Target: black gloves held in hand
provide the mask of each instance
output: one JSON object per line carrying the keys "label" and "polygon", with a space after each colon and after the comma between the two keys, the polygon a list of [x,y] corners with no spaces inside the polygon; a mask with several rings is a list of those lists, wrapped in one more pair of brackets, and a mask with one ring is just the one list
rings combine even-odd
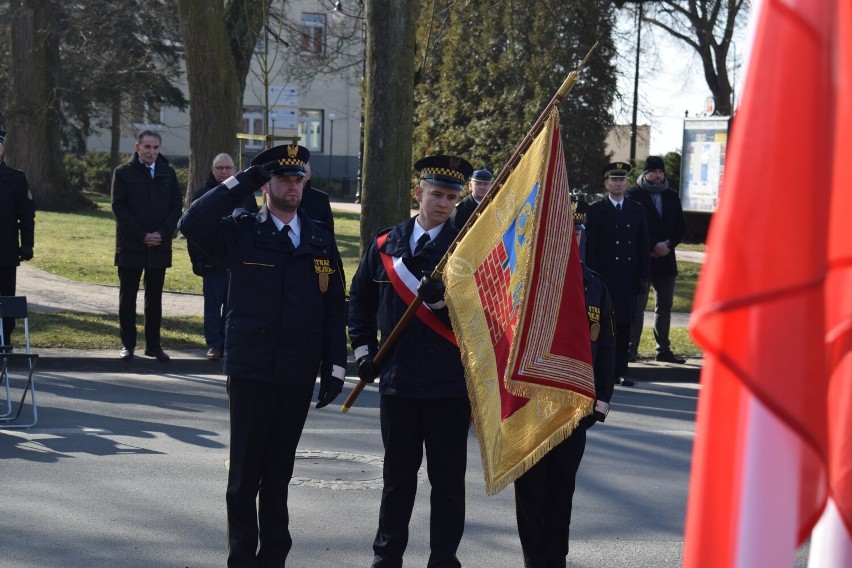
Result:
{"label": "black gloves held in hand", "polygon": [[321,383],[315,408],[320,409],[331,403],[342,392],[342,381],[333,377],[328,379],[321,379]]}
{"label": "black gloves held in hand", "polygon": [[357,361],[357,374],[360,380],[366,383],[372,383],[379,375],[378,369],[373,364],[373,354],[369,354],[359,358]]}
{"label": "black gloves held in hand", "polygon": [[27,246],[21,246],[19,250],[19,254],[20,260],[24,261],[28,261],[32,259],[34,254],[33,247]]}
{"label": "black gloves held in hand", "polygon": [[417,288],[417,292],[424,302],[430,305],[439,303],[443,301],[445,293],[445,285],[441,279],[432,279],[428,276],[423,276]]}
{"label": "black gloves held in hand", "polygon": [[580,422],[579,427],[586,429],[590,428],[597,422],[605,422],[606,415],[598,410],[594,410],[592,414],[584,417]]}

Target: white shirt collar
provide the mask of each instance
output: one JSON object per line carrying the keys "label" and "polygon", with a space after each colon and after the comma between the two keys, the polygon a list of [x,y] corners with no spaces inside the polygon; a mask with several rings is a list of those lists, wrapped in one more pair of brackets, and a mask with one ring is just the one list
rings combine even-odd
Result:
{"label": "white shirt collar", "polygon": [[624,197],[622,197],[622,199],[618,201],[614,200],[611,196],[608,195],[608,197],[610,201],[613,205],[614,206],[621,204],[623,204],[624,200]]}
{"label": "white shirt collar", "polygon": [[[294,247],[298,247],[300,243],[301,229],[301,222],[297,213],[290,222],[286,223],[290,228],[290,237]],[[269,214],[273,222],[278,230],[281,231],[286,224],[278,218],[270,211]]]}
{"label": "white shirt collar", "polygon": [[415,222],[410,241],[410,250],[414,250],[419,239],[424,233],[428,233],[431,240],[435,239],[441,231],[445,223],[443,223],[427,231],[419,224],[419,220],[415,218]]}

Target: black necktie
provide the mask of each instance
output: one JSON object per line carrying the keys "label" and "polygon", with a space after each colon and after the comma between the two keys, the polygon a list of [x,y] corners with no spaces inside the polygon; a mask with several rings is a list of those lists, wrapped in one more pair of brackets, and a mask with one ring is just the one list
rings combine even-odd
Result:
{"label": "black necktie", "polygon": [[285,240],[285,250],[292,252],[295,248],[292,240],[289,233],[291,229],[289,225],[285,224],[281,229],[281,233],[282,237],[281,238]]}
{"label": "black necktie", "polygon": [[622,209],[621,203],[619,203],[615,205],[616,210],[620,212]]}
{"label": "black necktie", "polygon": [[416,255],[423,249],[430,240],[430,237],[428,233],[424,233],[418,240],[415,247],[413,254]]}

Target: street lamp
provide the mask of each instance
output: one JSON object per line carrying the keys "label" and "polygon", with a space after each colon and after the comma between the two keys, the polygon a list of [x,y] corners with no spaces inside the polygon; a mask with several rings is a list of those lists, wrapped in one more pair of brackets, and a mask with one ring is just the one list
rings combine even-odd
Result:
{"label": "street lamp", "polygon": [[[356,179],[356,184],[355,203],[360,203],[361,198],[364,149],[365,106],[363,85],[366,79],[366,59],[367,55],[366,36],[366,17],[359,15],[347,13],[342,8],[341,2],[337,1],[334,6],[333,11],[357,20],[361,20],[362,62],[362,73],[361,80],[362,84],[361,95],[361,107],[359,127],[359,140],[358,167]],[[364,0],[358,0],[362,10],[365,10]]]}
{"label": "street lamp", "polygon": [[327,174],[328,178],[327,185],[329,185],[332,177],[331,172],[331,166],[333,146],[333,127],[336,116],[335,112],[328,113],[328,118],[330,125],[330,136],[328,152],[328,165]]}

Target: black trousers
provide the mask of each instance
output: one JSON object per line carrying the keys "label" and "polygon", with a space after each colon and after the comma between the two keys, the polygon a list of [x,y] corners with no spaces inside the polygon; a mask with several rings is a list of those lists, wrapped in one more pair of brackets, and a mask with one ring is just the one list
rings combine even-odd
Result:
{"label": "black trousers", "polygon": [[288,486],[293,473],[295,454],[310,405],[314,384],[292,386],[228,377],[228,387],[231,430],[230,437],[230,461],[226,499],[229,553],[227,563],[228,568],[283,568],[292,543],[289,531]]}
{"label": "black trousers", "polygon": [[[16,292],[16,274],[17,266],[0,266],[0,296],[14,296]],[[11,345],[11,334],[15,327],[15,318],[3,318],[3,345]]]}
{"label": "black trousers", "polygon": [[431,487],[430,506],[430,556],[427,566],[431,568],[457,568],[462,566],[455,555],[464,531],[465,501],[465,479],[468,431],[470,426],[471,409],[468,398],[417,399],[382,396],[380,404],[380,422],[385,452],[383,472],[383,488],[378,528],[373,547],[375,555],[372,565],[376,568],[401,568],[409,535],[408,527],[414,505],[418,481],[417,475],[422,461],[424,445],[427,458],[427,472]]}
{"label": "black trousers", "polygon": [[166,269],[150,269],[118,267],[118,272],[120,285],[119,292],[119,322],[122,345],[129,348],[135,348],[137,339],[136,318],[136,304],[140,281],[144,270],[145,299],[144,304],[144,331],[147,349],[155,349],[161,346],[160,334],[162,315],[162,295]]}
{"label": "black trousers", "polygon": [[586,430],[581,425],[564,441],[550,451],[535,465],[514,482],[517,524],[523,552],[525,568],[565,568],[569,545],[569,531],[576,477],[586,444]]}

